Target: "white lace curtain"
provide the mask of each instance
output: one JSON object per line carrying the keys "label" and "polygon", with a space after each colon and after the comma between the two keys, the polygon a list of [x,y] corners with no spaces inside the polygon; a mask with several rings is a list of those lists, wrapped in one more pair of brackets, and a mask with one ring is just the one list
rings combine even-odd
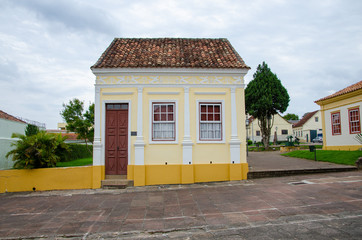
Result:
{"label": "white lace curtain", "polygon": [[209,140],[207,139],[213,140],[217,140],[221,139],[221,123],[201,123],[200,126],[200,139]]}
{"label": "white lace curtain", "polygon": [[173,140],[175,137],[175,123],[153,123],[153,139],[156,140]]}

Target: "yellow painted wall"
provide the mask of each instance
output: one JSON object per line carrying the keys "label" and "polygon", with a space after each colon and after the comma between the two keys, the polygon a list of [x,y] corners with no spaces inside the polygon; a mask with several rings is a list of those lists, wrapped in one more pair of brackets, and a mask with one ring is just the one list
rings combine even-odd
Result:
{"label": "yellow painted wall", "polygon": [[[187,80],[183,80],[183,77],[161,75],[157,79],[152,76],[130,76],[97,76],[97,83],[101,88],[100,102],[103,108],[103,101],[131,100],[131,131],[137,131],[137,109],[138,89],[126,87],[108,87],[102,88],[102,85],[122,83],[135,84],[151,84],[143,88],[143,108],[142,112],[143,122],[143,138],[145,143],[144,152],[145,166],[135,165],[135,151],[134,144],[136,139],[135,135],[130,137],[130,164],[128,168],[128,179],[133,179],[136,186],[160,184],[170,184],[236,180],[246,179],[248,169],[246,157],[246,141],[244,91],[241,87],[236,89],[236,109],[238,138],[241,142],[240,151],[240,159],[242,164],[236,164],[230,165],[230,147],[229,142],[231,138],[231,89],[227,87],[216,87],[210,84],[242,84],[244,80],[226,76],[220,77],[208,75],[207,80],[211,87],[200,87],[192,84],[204,84],[206,80],[201,76],[186,76]],[[151,117],[150,112],[150,101],[177,101],[177,142],[169,144],[150,142]],[[224,115],[224,143],[206,143],[198,142],[197,135],[197,127],[198,101],[208,101],[206,100],[223,101]],[[182,142],[184,135],[184,88],[176,84],[188,84],[189,90],[190,116],[190,133],[193,143],[193,165],[182,165]],[[169,84],[175,87],[158,87],[157,83],[164,84]],[[112,93],[123,92],[128,94],[110,95],[103,94],[107,92]],[[102,117],[104,113],[104,109],[99,110]],[[219,93],[213,96],[213,92]],[[101,128],[101,132],[105,130]]]}
{"label": "yellow painted wall", "polygon": [[151,164],[160,165],[164,165],[167,161],[167,164],[181,164],[182,162],[182,148],[181,144],[151,144],[145,146],[145,165],[153,165]]}
{"label": "yellow painted wall", "polygon": [[[175,88],[144,88],[143,93],[143,131],[144,141],[146,145],[145,148],[145,165],[162,165],[166,163],[171,164],[178,164],[182,163],[182,148],[181,143],[183,139],[184,133],[184,113],[183,115],[184,107],[184,92],[183,88],[173,87]],[[177,106],[177,117],[176,121],[177,125],[176,134],[176,141],[169,144],[165,144],[161,141],[155,141],[151,144],[152,130],[152,120],[150,104],[152,102],[176,102]],[[179,93],[177,94],[161,94],[163,93],[167,93],[169,92],[174,93]],[[160,94],[154,94],[156,93],[162,93]]]}
{"label": "yellow painted wall", "polygon": [[201,164],[179,165],[154,165],[138,166],[130,165],[128,169],[129,172],[128,177],[129,180],[134,180],[134,185],[137,186],[151,185],[168,184],[190,184],[200,182],[207,182],[228,181],[243,180],[247,179],[248,167],[248,163],[242,163],[240,164]]}
{"label": "yellow painted wall", "polygon": [[34,191],[32,190],[36,187],[36,191],[57,190],[74,189],[83,189],[100,188],[101,180],[105,178],[103,173],[102,177],[102,171],[104,174],[104,166],[89,166],[85,167],[54,168],[47,168],[27,170],[0,170],[0,193],[9,192]]}

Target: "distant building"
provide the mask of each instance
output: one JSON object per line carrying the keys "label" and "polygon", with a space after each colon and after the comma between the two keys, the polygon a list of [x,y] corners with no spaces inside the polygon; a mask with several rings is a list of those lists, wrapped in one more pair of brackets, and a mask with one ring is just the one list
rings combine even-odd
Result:
{"label": "distant building", "polygon": [[[292,135],[292,124],[288,121],[283,118],[280,114],[275,114],[273,117],[274,120],[273,125],[271,131],[270,142],[274,142],[275,138],[278,141],[286,141],[288,136]],[[251,116],[249,119],[248,134],[248,139],[253,141],[253,143],[256,142],[261,142],[262,140],[262,136],[260,128],[258,123],[258,119],[253,119],[255,118]]]}
{"label": "distant building", "polygon": [[25,131],[27,124],[26,122],[18,118],[11,115],[0,110],[0,169],[9,169],[13,167],[13,162],[12,160],[5,157],[8,152],[12,150],[11,143],[15,142],[17,139],[12,138],[12,134],[15,133],[21,134],[25,134]]}
{"label": "distant building", "polygon": [[322,125],[321,114],[322,113],[318,110],[315,111],[306,113],[303,116],[297,123],[293,125],[293,134],[294,136],[299,138],[301,142],[312,142],[312,140],[318,136],[323,136]]}
{"label": "distant building", "polygon": [[355,138],[357,134],[361,133],[361,116],[362,94],[362,81],[347,87],[333,94],[315,101],[321,108],[321,113],[323,126],[323,133],[324,149],[329,150],[356,150],[362,148],[362,146]]}
{"label": "distant building", "polygon": [[58,123],[57,126],[59,130],[66,130],[67,123]]}

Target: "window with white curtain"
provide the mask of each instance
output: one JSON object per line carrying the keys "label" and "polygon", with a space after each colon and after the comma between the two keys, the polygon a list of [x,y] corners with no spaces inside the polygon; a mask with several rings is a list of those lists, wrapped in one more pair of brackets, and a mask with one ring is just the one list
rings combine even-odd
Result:
{"label": "window with white curtain", "polygon": [[153,103],[152,106],[152,140],[155,141],[170,141],[175,140],[175,103]]}
{"label": "window with white curtain", "polygon": [[199,126],[200,135],[199,133],[200,140],[214,141],[218,141],[222,140],[222,114],[221,107],[222,107],[221,103],[200,103],[199,106]]}

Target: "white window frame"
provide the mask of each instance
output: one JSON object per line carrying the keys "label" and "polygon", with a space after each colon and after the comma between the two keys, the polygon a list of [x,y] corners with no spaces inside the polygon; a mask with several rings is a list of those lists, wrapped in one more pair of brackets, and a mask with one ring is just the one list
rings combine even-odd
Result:
{"label": "white window frame", "polygon": [[[162,99],[164,100],[150,100],[149,103],[149,143],[152,144],[178,144],[178,121],[179,123],[178,114],[178,102],[179,101],[170,99],[171,100],[166,100]],[[158,103],[162,104],[173,103],[174,105],[174,112],[175,130],[175,140],[153,140],[153,105]]]}
{"label": "white window frame", "polygon": [[[205,100],[199,99],[197,100],[196,101],[196,132],[197,138],[196,142],[199,143],[204,144],[217,143],[215,144],[225,143],[225,105],[224,100],[217,99],[213,100]],[[200,103],[206,103],[206,104],[210,103],[221,104],[221,115],[222,113],[221,120],[221,127],[222,135],[221,133],[222,139],[220,140],[200,140]]]}
{"label": "white window frame", "polygon": [[[332,112],[331,115],[331,128],[332,136],[335,136],[342,135],[342,122],[341,115],[340,111],[335,111],[337,112]],[[334,115],[338,115],[339,123],[334,123],[333,120]],[[334,126],[336,126],[339,125],[340,132],[339,133],[335,132],[334,131]]]}
{"label": "white window frame", "polygon": [[[352,134],[356,134],[361,133],[361,126],[360,111],[359,107],[354,107],[356,108],[352,108],[348,109],[348,113],[349,129],[349,133]],[[352,111],[356,111],[357,112],[356,116],[358,117],[358,120],[351,121],[351,113]],[[352,123],[358,123],[359,131],[352,131]]]}

